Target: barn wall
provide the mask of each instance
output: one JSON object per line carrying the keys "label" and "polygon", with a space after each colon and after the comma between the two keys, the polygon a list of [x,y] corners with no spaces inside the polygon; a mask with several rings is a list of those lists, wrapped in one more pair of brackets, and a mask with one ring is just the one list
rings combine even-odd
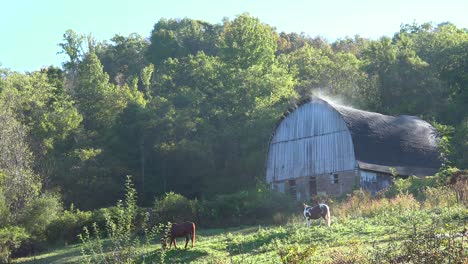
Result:
{"label": "barn wall", "polygon": [[388,174],[372,171],[363,170],[359,170],[360,186],[361,188],[366,190],[374,194],[386,188],[392,184],[392,179],[390,174]]}
{"label": "barn wall", "polygon": [[358,186],[359,182],[356,176],[356,170],[351,170],[353,171],[348,171],[337,173],[338,177],[338,181],[335,183],[333,180],[334,175],[332,174],[324,175],[318,178],[317,187],[318,193],[322,192],[332,196],[340,196],[343,194],[352,192],[353,187]]}
{"label": "barn wall", "polygon": [[[292,195],[296,200],[309,202],[314,195],[321,194],[325,194],[337,197],[351,192],[353,188],[359,186],[359,176],[357,170],[350,170],[352,171],[347,171],[330,174],[317,175],[315,176],[316,188],[315,193],[311,193],[310,180],[311,177],[301,177],[290,180],[279,181],[272,183],[273,189]],[[293,186],[290,185],[291,182],[295,182]]]}
{"label": "barn wall", "polygon": [[274,136],[271,141],[266,165],[267,169],[266,176],[267,182],[276,182],[304,177],[347,171],[353,171],[356,163],[352,141],[350,133],[340,114],[324,101],[320,100],[313,100],[312,102],[302,105],[283,120],[276,130]]}

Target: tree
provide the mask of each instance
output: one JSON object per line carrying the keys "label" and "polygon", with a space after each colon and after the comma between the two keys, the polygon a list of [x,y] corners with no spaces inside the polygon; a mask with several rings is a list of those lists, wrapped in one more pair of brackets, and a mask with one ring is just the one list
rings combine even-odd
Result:
{"label": "tree", "polygon": [[216,42],[221,28],[219,25],[213,25],[203,21],[185,18],[180,20],[172,19],[162,19],[157,22],[152,30],[150,39],[151,43],[148,52],[148,59],[155,65],[159,65],[165,60],[169,58],[182,58],[191,55],[197,54],[197,52],[202,51],[206,54],[211,55],[217,54]]}
{"label": "tree", "polygon": [[150,44],[141,36],[135,33],[133,33],[126,37],[119,35],[115,35],[111,40],[112,43],[105,43],[100,46],[97,54],[104,67],[103,70],[110,76],[110,80],[117,85],[122,86],[125,84],[131,85],[133,78],[138,77],[143,68],[148,64],[145,55]]}
{"label": "tree", "polygon": [[75,101],[80,112],[83,116],[83,122],[85,129],[94,130],[102,130],[111,126],[116,116],[124,107],[126,103],[119,89],[114,85],[109,83],[109,75],[103,71],[103,67],[96,54],[92,52],[88,52],[85,56],[83,60],[78,67],[76,84],[72,87],[71,96]]}
{"label": "tree", "polygon": [[224,60],[235,68],[244,69],[254,65],[263,65],[267,66],[271,65],[274,61],[277,48],[277,35],[273,28],[260,22],[259,19],[252,17],[248,14],[244,13],[231,22],[232,21],[225,20],[224,25],[224,29],[221,35],[221,49]]}
{"label": "tree", "polygon": [[39,72],[28,74],[10,73],[0,80],[0,84],[3,88],[0,94],[4,101],[5,107],[15,114],[15,119],[27,128],[27,139],[29,147],[36,158],[36,162],[31,165],[38,174],[41,175],[43,184],[47,186],[54,175],[56,159],[62,155],[69,137],[76,131],[82,120],[82,117],[68,96],[64,93],[62,85],[63,81],[59,79],[60,72],[55,70],[50,71],[44,69]]}
{"label": "tree", "polygon": [[[33,156],[27,143],[28,128],[15,119],[11,110],[7,104],[3,95],[0,99],[0,195],[7,209],[8,214],[1,217],[9,223],[15,223],[19,219],[21,211],[31,202],[37,197],[41,189],[41,182],[39,176],[32,171]],[[5,226],[8,223],[0,223]]]}
{"label": "tree", "polygon": [[63,49],[59,54],[65,54],[69,56],[69,60],[63,64],[65,70],[69,71],[73,71],[77,66],[80,62],[85,52],[84,44],[85,36],[77,33],[70,29],[64,33],[63,38],[64,42],[57,45]]}

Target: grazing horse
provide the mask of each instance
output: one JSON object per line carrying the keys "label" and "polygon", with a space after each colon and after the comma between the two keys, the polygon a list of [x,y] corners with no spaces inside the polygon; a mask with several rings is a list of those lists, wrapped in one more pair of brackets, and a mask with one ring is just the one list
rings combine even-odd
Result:
{"label": "grazing horse", "polygon": [[162,248],[165,249],[167,248],[167,239],[170,238],[170,248],[169,246],[170,249],[173,243],[176,249],[177,248],[176,243],[176,238],[179,237],[185,237],[186,239],[185,250],[187,247],[187,245],[190,238],[192,243],[192,248],[193,248],[196,236],[195,233],[196,225],[192,222],[182,222],[184,223],[177,224],[175,223],[171,225],[170,234],[168,231],[170,230],[167,230],[169,227],[166,228],[165,234],[161,239]]}
{"label": "grazing horse", "polygon": [[322,204],[318,203],[317,206],[312,207],[304,203],[303,202],[304,209],[303,213],[305,218],[307,227],[311,226],[309,221],[313,219],[318,219],[321,217],[325,219],[327,226],[330,226],[331,219],[330,215],[330,211],[329,207],[325,204]]}

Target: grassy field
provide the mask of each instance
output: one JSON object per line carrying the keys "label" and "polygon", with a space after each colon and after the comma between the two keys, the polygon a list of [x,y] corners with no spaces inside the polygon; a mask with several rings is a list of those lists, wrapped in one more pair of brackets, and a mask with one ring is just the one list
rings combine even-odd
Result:
{"label": "grassy field", "polygon": [[[386,249],[402,243],[418,230],[429,230],[436,234],[456,233],[464,230],[468,216],[468,212],[465,206],[461,205],[437,208],[412,208],[397,204],[384,210],[376,210],[344,215],[343,208],[337,209],[337,216],[334,217],[332,206],[332,227],[325,227],[323,220],[316,222],[312,227],[306,227],[300,213],[291,217],[287,224],[274,226],[252,226],[224,229],[197,229],[196,246],[186,250],[180,249],[184,244],[182,239],[178,240],[179,249],[172,249],[167,251],[164,259],[166,263],[313,263],[335,263],[339,260],[348,261],[343,263],[365,262],[375,258]],[[80,244],[52,249],[48,252],[27,258],[16,259],[14,263],[78,263],[84,260],[81,254]],[[160,263],[161,248],[155,237],[149,244],[142,243],[138,248],[141,257],[138,263]],[[467,238],[458,238],[458,244],[465,248]]]}

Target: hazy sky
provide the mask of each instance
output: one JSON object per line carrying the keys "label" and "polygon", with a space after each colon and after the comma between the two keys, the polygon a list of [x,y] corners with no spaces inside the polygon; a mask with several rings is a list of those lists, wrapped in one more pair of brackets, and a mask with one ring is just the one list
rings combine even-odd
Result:
{"label": "hazy sky", "polygon": [[468,0],[447,0],[443,1],[425,0],[394,0],[390,1],[368,0],[281,0],[242,0],[234,1],[212,0],[174,0],[170,1],[148,0],[111,1],[107,0],[0,0],[0,62],[3,67],[18,71],[33,71],[49,65],[60,66],[65,57],[57,54],[61,49],[56,45],[62,41],[63,34],[68,28],[80,33],[91,33],[99,40],[108,40],[115,34],[128,35],[135,32],[147,38],[155,23],[161,18],[190,18],[203,20],[212,23],[221,23],[224,16],[233,19],[236,15],[246,12],[258,18],[263,22],[275,27],[279,31],[303,33],[312,36],[320,35],[331,41],[348,36],[360,35],[364,37],[376,39],[384,35],[391,36],[398,31],[402,23],[444,22],[449,21],[463,28],[468,28]]}

